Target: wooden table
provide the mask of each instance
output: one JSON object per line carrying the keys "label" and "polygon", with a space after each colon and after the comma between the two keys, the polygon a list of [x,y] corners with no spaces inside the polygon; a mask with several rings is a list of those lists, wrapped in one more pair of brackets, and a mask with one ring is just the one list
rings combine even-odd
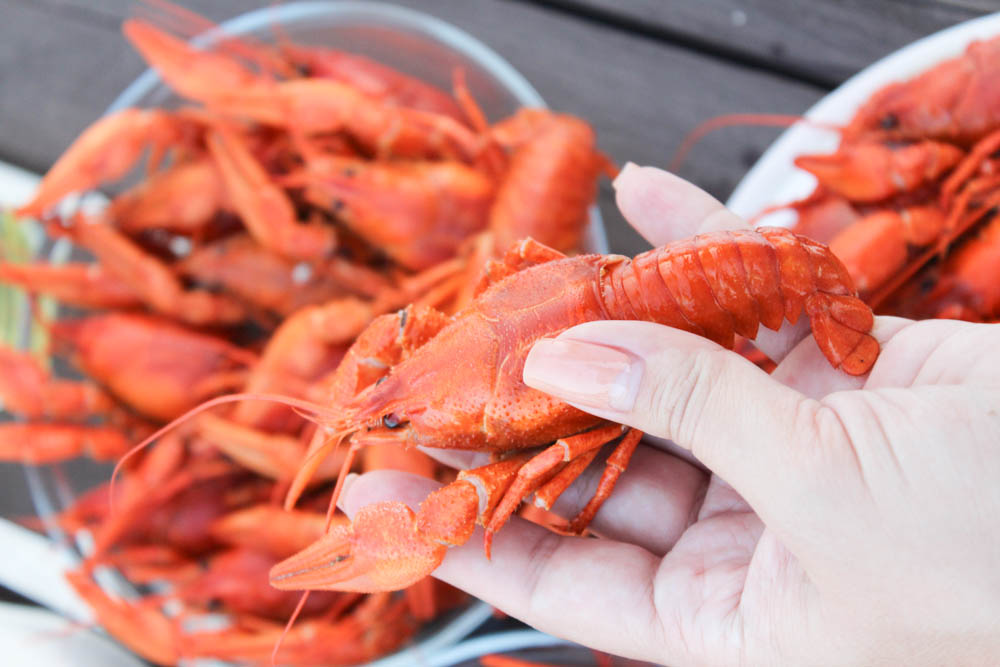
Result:
{"label": "wooden table", "polygon": [[[741,112],[801,113],[824,94],[870,62],[926,34],[1000,8],[1000,3],[989,0],[840,0],[833,2],[786,0],[396,0],[456,24],[494,49],[530,80],[553,108],[582,116],[595,126],[601,146],[616,162],[665,165],[686,133],[702,120],[721,114]],[[0,0],[0,159],[42,172],[145,66],[119,33],[120,22],[134,11],[132,0]],[[740,127],[717,132],[698,145],[679,173],[723,200],[778,132],[773,129]],[[613,251],[632,254],[646,247],[616,211],[609,184],[601,186],[600,203]],[[0,466],[0,510],[9,517],[31,510],[19,466]],[[230,0],[187,0],[186,5],[218,21],[270,2]]]}
{"label": "wooden table", "polygon": [[[420,9],[461,27],[497,51],[532,82],[552,107],[582,116],[596,127],[601,146],[618,162],[665,165],[688,130],[713,115],[738,112],[799,113],[864,65],[919,37],[1000,6],[989,0],[839,0],[833,3],[784,0],[401,0],[397,3]],[[145,66],[119,33],[120,22],[134,11],[134,0],[0,0],[0,159],[42,172]],[[723,199],[778,132],[774,129],[739,127],[718,132],[699,144],[679,173]],[[602,185],[601,203],[613,251],[633,254],[645,245],[616,212],[609,184]],[[233,0],[187,0],[187,5],[217,21],[268,3]]]}

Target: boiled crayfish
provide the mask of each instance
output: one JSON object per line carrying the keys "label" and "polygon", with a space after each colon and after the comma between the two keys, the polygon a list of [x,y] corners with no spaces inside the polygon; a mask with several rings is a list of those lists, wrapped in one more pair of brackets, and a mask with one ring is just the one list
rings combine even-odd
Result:
{"label": "boiled crayfish", "polygon": [[[798,211],[796,231],[828,244],[849,270],[862,297],[881,313],[919,318],[954,317],[976,321],[995,321],[1000,315],[1000,293],[993,287],[997,276],[992,259],[997,253],[991,219],[1000,201],[1000,159],[1000,103],[995,86],[1000,38],[972,42],[962,55],[945,61],[911,79],[891,84],[872,94],[842,131],[841,145],[833,155],[800,155],[794,164],[816,176],[818,187],[808,198],[788,205]],[[944,257],[953,246],[957,251]]]}
{"label": "boiled crayfish", "polygon": [[[804,310],[808,315],[817,344],[832,365],[854,375],[869,371],[880,348],[869,332],[874,324],[871,310],[857,298],[848,272],[826,247],[777,227],[703,235],[655,249],[634,257],[588,255],[569,258],[529,239],[518,244],[488,270],[486,283],[472,304],[449,319],[415,307],[378,319],[370,327],[394,333],[371,350],[353,350],[353,357],[384,368],[388,348],[395,347],[399,361],[381,375],[369,374],[357,394],[319,416],[336,438],[350,437],[351,451],[366,445],[388,444],[486,450],[504,456],[498,462],[459,474],[459,480],[429,495],[416,514],[402,503],[381,503],[361,509],[352,525],[339,526],[305,550],[274,567],[271,582],[277,588],[382,591],[403,587],[434,570],[449,547],[469,540],[477,520],[486,526],[486,545],[527,495],[553,500],[594,457],[598,449],[627,431],[526,386],[520,379],[527,353],[534,342],[585,321],[615,319],[652,321],[687,330],[731,348],[736,335],[755,338],[760,324],[777,330],[785,319],[794,323]],[[600,490],[570,526],[574,532],[584,529],[627,464],[641,434],[633,430],[625,435],[608,460]],[[317,449],[301,473],[298,485],[321,460],[327,444]],[[523,451],[555,441],[553,445],[534,456]],[[453,369],[447,381],[441,377],[441,368]],[[410,334],[417,331],[426,342],[414,342]],[[369,340],[363,333],[355,348]]]}

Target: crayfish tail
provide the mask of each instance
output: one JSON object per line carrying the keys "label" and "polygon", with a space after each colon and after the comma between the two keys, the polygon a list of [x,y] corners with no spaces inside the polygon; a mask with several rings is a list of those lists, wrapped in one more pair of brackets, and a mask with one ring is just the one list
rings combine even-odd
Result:
{"label": "crayfish tail", "polygon": [[835,295],[817,292],[807,297],[805,305],[816,343],[832,365],[851,375],[862,375],[870,370],[878,356],[880,347],[876,339],[869,334],[875,321],[871,310],[861,299],[848,295]]}

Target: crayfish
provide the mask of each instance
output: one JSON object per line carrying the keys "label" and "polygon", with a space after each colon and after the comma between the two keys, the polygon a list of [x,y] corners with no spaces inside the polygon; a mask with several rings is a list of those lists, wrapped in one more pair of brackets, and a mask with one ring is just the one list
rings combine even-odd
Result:
{"label": "crayfish", "polygon": [[[999,255],[995,217],[987,222],[1000,202],[997,152],[1000,147],[1000,105],[994,93],[1000,37],[971,43],[962,55],[947,60],[909,80],[893,83],[872,94],[842,131],[841,145],[833,155],[799,155],[794,164],[816,176],[818,184],[811,196],[788,205],[799,213],[794,229],[824,243],[844,262],[863,298],[881,313],[917,318],[954,317],[975,321],[994,321],[1000,313],[1000,294],[996,289],[996,260]],[[957,251],[945,258],[952,246]]]}
{"label": "crayfish", "polygon": [[[854,375],[869,371],[880,350],[871,333],[873,313],[855,294],[849,273],[826,247],[780,228],[764,229],[707,234],[654,249],[635,257],[588,255],[569,257],[529,239],[516,244],[500,262],[491,263],[474,302],[450,318],[416,306],[377,319],[353,346],[330,393],[346,399],[318,410],[317,419],[333,437],[326,443],[321,432],[289,495],[292,501],[325,454],[342,439],[350,439],[349,457],[360,447],[387,444],[485,450],[501,456],[495,463],[460,473],[457,481],[431,494],[416,513],[402,503],[381,503],[361,509],[351,525],[340,525],[311,546],[271,569],[271,582],[277,588],[382,591],[404,587],[434,571],[449,547],[467,542],[477,521],[485,525],[487,555],[492,537],[531,492],[551,503],[594,457],[600,447],[623,435],[624,427],[608,423],[524,385],[521,376],[527,352],[535,341],[586,321],[612,319],[654,321],[702,335],[731,348],[737,334],[754,339],[760,325],[777,330],[785,319],[794,323],[804,311],[808,315],[817,345],[832,365]],[[586,527],[626,466],[641,434],[627,431],[607,461],[600,489],[569,527],[577,533]],[[556,441],[539,453],[531,450]]]}

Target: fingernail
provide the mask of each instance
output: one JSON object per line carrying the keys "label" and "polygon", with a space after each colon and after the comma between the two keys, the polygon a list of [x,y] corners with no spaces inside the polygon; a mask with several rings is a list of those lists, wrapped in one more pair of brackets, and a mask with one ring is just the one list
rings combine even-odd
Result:
{"label": "fingernail", "polygon": [[353,484],[359,477],[361,475],[351,472],[344,479],[337,505],[342,510],[344,509],[343,504],[347,495],[348,491]]}
{"label": "fingernail", "polygon": [[612,182],[612,186],[617,190],[622,179],[628,172],[633,172],[640,167],[634,163],[630,161],[625,163],[614,180]]}
{"label": "fingernail", "polygon": [[568,339],[543,339],[534,344],[526,360],[523,377],[526,384],[570,402],[592,408],[628,413],[634,405],[643,371],[643,361],[618,349],[602,345]]}

